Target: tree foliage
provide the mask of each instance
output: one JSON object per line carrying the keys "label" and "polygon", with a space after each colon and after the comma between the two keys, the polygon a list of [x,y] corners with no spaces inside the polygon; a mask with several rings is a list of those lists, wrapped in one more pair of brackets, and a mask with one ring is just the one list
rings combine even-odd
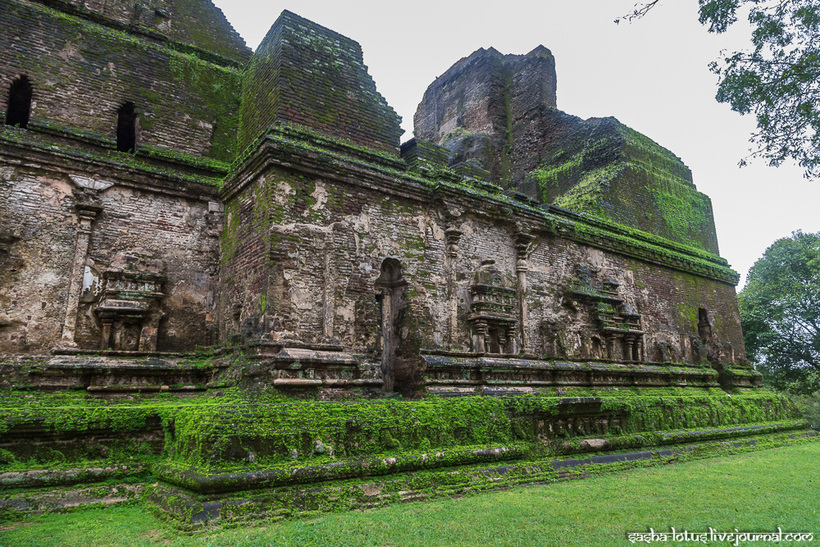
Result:
{"label": "tree foliage", "polygon": [[776,388],[798,393],[810,394],[820,389],[820,234],[805,234],[799,231],[793,233],[791,237],[778,240],[772,244],[750,270],[745,288],[739,295],[740,312],[747,352],[750,358],[755,361],[769,384]]}
{"label": "tree foliage", "polygon": [[[721,60],[713,62],[709,68],[720,77],[716,99],[742,114],[755,114],[758,130],[750,136],[754,147],[749,157],[763,157],[771,166],[778,166],[789,158],[803,167],[806,178],[820,178],[820,3],[816,0],[699,0],[699,22],[708,26],[710,32],[721,33],[738,20],[739,12],[746,13],[752,28],[751,50],[724,54]],[[641,17],[658,4],[659,0],[637,4],[623,19],[630,20]]]}

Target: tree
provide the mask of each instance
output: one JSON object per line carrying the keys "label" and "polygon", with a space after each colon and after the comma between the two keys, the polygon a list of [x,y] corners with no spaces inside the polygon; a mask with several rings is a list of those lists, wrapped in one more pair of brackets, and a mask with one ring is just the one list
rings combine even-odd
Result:
{"label": "tree", "polygon": [[769,384],[776,388],[798,394],[810,394],[820,390],[820,234],[807,234],[797,231],[790,237],[775,241],[749,271],[745,288],[738,296],[743,331],[748,355],[755,362]]}
{"label": "tree", "polygon": [[[716,99],[742,114],[755,114],[758,129],[750,138],[754,146],[749,157],[765,158],[771,166],[778,166],[788,159],[793,159],[802,167],[806,178],[820,178],[820,4],[815,0],[699,0],[699,22],[709,26],[709,32],[721,33],[738,20],[738,12],[748,10],[748,19],[752,27],[751,42],[754,50],[724,54],[721,60],[711,63],[710,69],[720,77]],[[637,4],[633,11],[621,18],[629,21],[642,17],[657,5],[659,0]],[[748,157],[739,162],[745,166]]]}

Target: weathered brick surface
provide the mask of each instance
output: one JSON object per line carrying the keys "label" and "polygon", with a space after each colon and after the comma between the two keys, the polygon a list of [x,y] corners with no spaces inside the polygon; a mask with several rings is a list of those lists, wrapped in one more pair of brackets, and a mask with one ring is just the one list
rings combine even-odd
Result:
{"label": "weathered brick surface", "polygon": [[493,49],[481,49],[456,63],[428,87],[414,117],[417,136],[444,147],[449,151],[449,164],[460,172],[465,172],[465,164],[489,171],[492,182],[520,192],[542,203],[550,203],[575,211],[588,213],[716,253],[718,249],[710,201],[694,187],[690,170],[672,153],[612,118],[581,119],[556,110],[556,82],[554,57],[546,48],[540,46],[526,55],[504,55]]}
{"label": "weathered brick surface", "polygon": [[[29,127],[1,129],[0,141],[0,353],[101,351],[184,352],[204,344],[242,344],[261,368],[251,377],[232,369],[228,377],[248,385],[261,381],[333,397],[332,390],[398,390],[411,395],[425,389],[508,389],[523,382],[606,382],[606,365],[593,373],[547,371],[554,361],[620,363],[619,383],[630,374],[623,364],[686,362],[689,372],[674,379],[656,364],[642,381],[715,384],[710,368],[745,364],[734,287],[738,277],[716,254],[716,240],[704,238],[701,251],[671,240],[688,241],[685,229],[713,233],[709,200],[694,189],[688,169],[670,153],[610,119],[583,122],[555,110],[554,59],[544,47],[520,57],[483,50],[460,62],[430,89],[416,119],[432,141],[457,140],[448,150],[422,140],[407,145],[398,159],[399,119],[375,89],[356,42],[285,11],[243,73],[178,51],[179,45],[135,27],[124,33],[101,15],[122,23],[132,9],[124,4],[87,4],[94,17],[76,7],[59,12],[36,2],[0,0],[5,48],[0,48],[0,89],[25,72],[35,85]],[[700,224],[687,225],[687,216],[660,214],[666,225],[651,225],[651,234],[506,194],[484,179],[523,180],[518,189],[541,198],[572,195],[581,177],[628,155],[631,178],[584,202],[619,211],[618,222],[639,227],[642,212],[695,203]],[[136,155],[112,151],[117,108],[126,100],[134,101],[142,125]],[[559,143],[567,144],[568,165],[538,154]],[[181,0],[163,6],[182,9]]]}
{"label": "weathered brick surface", "polygon": [[115,28],[128,28],[159,42],[169,39],[186,44],[238,61],[246,61],[251,52],[241,37],[231,26],[220,9],[209,0],[158,0],[148,4],[123,0],[34,0],[39,3],[93,20]]}
{"label": "weathered brick surface", "polygon": [[[167,279],[164,285],[162,307],[166,315],[161,324],[158,349],[166,351],[188,350],[213,342],[214,281],[218,265],[218,237],[221,226],[221,212],[211,211],[208,194],[183,196],[123,186],[130,182],[112,178],[95,180],[101,185],[110,187],[94,192],[93,200],[103,208],[92,224],[87,258],[84,262],[87,280],[99,279],[119,254],[159,258],[165,262]],[[0,217],[4,231],[12,234],[13,240],[4,259],[9,265],[0,272],[0,352],[40,352],[49,350],[59,343],[64,322],[78,227],[75,205],[88,198],[88,190],[78,187],[76,181],[88,180],[83,172],[20,163],[3,167],[0,176]],[[82,292],[78,314],[78,327],[75,339],[80,348],[98,349],[100,345],[100,318],[93,311],[100,301],[99,283]]]}
{"label": "weathered brick surface", "polygon": [[6,165],[0,171],[0,229],[14,236],[0,274],[0,352],[23,352],[48,350],[59,340],[65,314],[66,294],[76,236],[76,229],[71,184],[66,180],[43,173],[38,174],[22,169]]}
{"label": "weathered brick surface", "polygon": [[109,28],[35,4],[22,3],[12,0],[0,0],[0,25],[4,29],[0,56],[0,109],[6,110],[10,83],[21,75],[27,75],[33,86],[32,118],[92,132],[109,139],[113,146],[116,137],[117,111],[127,101],[134,102],[139,119],[138,143],[193,154],[228,160],[235,151],[236,117],[238,113],[239,77],[237,69],[218,66],[169,49],[145,39]]}
{"label": "weathered brick surface", "polygon": [[[518,183],[523,179],[522,168],[513,159],[523,160],[532,154],[532,144],[542,144],[545,135],[542,130],[538,142],[532,143],[525,134],[533,125],[531,118],[535,112],[556,107],[556,86],[555,61],[550,51],[542,45],[525,55],[504,55],[492,48],[478,50],[469,56],[460,60],[428,87],[414,117],[415,132],[418,137],[448,147],[451,163],[470,160],[478,162],[481,167],[490,171],[493,180]],[[489,141],[478,146],[464,142],[476,133],[488,136]]]}
{"label": "weathered brick surface", "polygon": [[401,133],[400,118],[379,93],[364,64],[361,47],[357,42],[285,10],[275,23],[249,63],[243,95],[240,147],[245,147],[262,134],[273,123],[289,123],[307,127],[328,135],[346,139],[356,144],[397,155]]}
{"label": "weathered brick surface", "polygon": [[[715,365],[742,362],[744,351],[733,284],[614,253],[580,241],[570,232],[555,233],[549,224],[521,223],[516,216],[467,195],[444,198],[424,189],[414,195],[400,191],[413,185],[387,172],[356,176],[316,174],[308,147],[304,159],[288,155],[287,166],[270,157],[265,168],[250,175],[253,182],[242,188],[241,178],[228,183],[223,251],[221,316],[223,335],[316,345],[337,338],[345,350],[377,363],[381,358],[387,328],[395,332],[396,366],[405,367],[408,379],[418,373],[420,351],[478,352],[473,305],[476,274],[486,260],[492,260],[518,298],[516,278],[522,256],[526,257],[526,319],[516,319],[518,350],[506,346],[503,353],[522,353],[546,359],[705,363],[708,357]],[[626,329],[611,340],[595,301],[585,297],[585,293],[602,295],[608,285],[611,292],[600,300],[639,318],[632,334]],[[387,327],[382,324],[383,290],[379,287],[383,263],[393,260],[400,264],[401,279],[391,296],[400,308]],[[522,230],[532,238],[523,256],[517,244]],[[708,317],[708,343],[699,325],[701,308]],[[454,252],[447,234],[455,229],[460,235]],[[452,318],[451,295],[455,295],[455,322]]]}

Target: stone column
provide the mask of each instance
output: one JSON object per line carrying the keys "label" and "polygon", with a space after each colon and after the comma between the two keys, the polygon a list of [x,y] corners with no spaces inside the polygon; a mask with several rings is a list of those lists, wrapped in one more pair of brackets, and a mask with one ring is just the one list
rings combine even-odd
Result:
{"label": "stone column", "polygon": [[626,336],[625,339],[625,352],[624,361],[634,361],[633,346],[635,339],[631,336]]}
{"label": "stone column", "polygon": [[458,328],[458,300],[456,280],[457,278],[456,264],[459,254],[459,249],[458,244],[462,235],[461,231],[454,228],[450,228],[445,231],[446,241],[446,246],[448,286],[448,303],[449,325],[448,333],[449,337],[449,342],[452,346],[456,344]]}
{"label": "stone column", "polygon": [[388,288],[379,288],[381,299],[382,327],[382,364],[383,388],[385,392],[391,392],[393,389],[393,377],[391,357],[392,357],[392,335],[393,323],[392,318],[393,312],[392,291]]}
{"label": "stone column", "polygon": [[323,341],[330,342],[334,335],[335,299],[335,286],[333,256],[334,246],[334,233],[333,228],[325,234],[324,257],[323,288]]}
{"label": "stone column", "polygon": [[102,317],[101,320],[102,324],[102,328],[100,344],[99,350],[105,350],[109,349],[109,342],[111,335],[112,330],[113,318],[111,317]]}
{"label": "stone column", "polygon": [[102,209],[101,205],[90,203],[76,203],[76,209],[79,226],[69,285],[66,312],[60,346],[76,347],[75,333],[78,309],[82,286],[82,281],[92,229],[92,222]]}
{"label": "stone column", "polygon": [[506,353],[511,354],[515,354],[519,353],[519,348],[516,347],[516,338],[517,330],[515,325],[511,325],[507,331],[507,344]]}
{"label": "stone column", "polygon": [[519,328],[521,340],[520,353],[530,353],[531,351],[529,344],[527,324],[528,324],[527,293],[527,280],[528,264],[527,260],[533,238],[531,235],[523,232],[519,232],[515,234],[516,241],[515,245],[517,256],[516,268],[517,284],[518,312]]}
{"label": "stone column", "polygon": [[488,323],[484,320],[479,320],[475,322],[476,343],[475,352],[481,354],[485,353],[487,344],[488,328]]}

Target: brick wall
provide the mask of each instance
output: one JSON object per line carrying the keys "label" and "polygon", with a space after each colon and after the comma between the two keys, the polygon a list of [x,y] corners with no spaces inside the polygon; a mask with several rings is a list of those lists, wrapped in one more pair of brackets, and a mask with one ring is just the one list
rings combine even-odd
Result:
{"label": "brick wall", "polygon": [[73,187],[65,178],[5,165],[0,170],[0,230],[10,232],[15,240],[10,244],[6,262],[0,269],[0,352],[32,352],[48,350],[59,341],[64,319],[68,287],[76,238],[77,222],[74,215]]}
{"label": "brick wall", "polygon": [[55,123],[96,133],[115,142],[118,110],[127,100],[134,103],[139,120],[138,142],[180,152],[229,160],[234,152],[239,94],[239,75],[236,69],[218,66],[116,30],[34,4],[24,4],[9,0],[0,0],[0,24],[3,28],[4,47],[0,48],[0,109],[6,109],[9,85],[20,75],[26,74],[33,85],[32,119]]}
{"label": "brick wall", "polygon": [[240,147],[244,148],[274,123],[292,123],[329,135],[342,138],[356,144],[397,155],[401,133],[400,118],[379,93],[363,62],[361,47],[354,41],[285,10],[275,23],[249,63],[243,95]]}
{"label": "brick wall", "polygon": [[178,42],[191,45],[236,61],[246,61],[251,52],[244,41],[232,27],[220,9],[209,0],[155,0],[149,4],[127,0],[35,0],[53,8],[119,28],[131,27],[159,42],[166,37]]}
{"label": "brick wall", "polygon": [[[93,198],[103,208],[93,222],[85,268],[87,280],[99,279],[117,257],[123,255],[147,257],[164,261],[166,279],[161,307],[166,316],[161,320],[157,350],[181,351],[212,343],[215,337],[214,288],[218,265],[218,236],[221,229],[221,214],[212,190],[206,189],[199,195],[182,196],[140,189],[119,178],[95,179],[102,187]],[[0,275],[0,352],[36,353],[48,351],[59,343],[65,318],[78,229],[75,203],[87,197],[88,191],[78,187],[74,180],[88,179],[85,172],[62,168],[58,169],[8,162],[0,170],[0,222],[13,240],[8,246],[9,252],[0,258],[7,263]],[[101,300],[96,284],[81,294],[75,339],[80,348],[96,350],[100,343],[100,321],[94,310]]]}
{"label": "brick wall", "polygon": [[[397,184],[362,184],[353,179],[308,174],[293,167],[270,167],[227,202],[227,245],[223,246],[222,311],[233,309],[240,313],[235,323],[225,321],[223,334],[239,333],[244,323],[255,325],[256,332],[246,331],[245,336],[284,337],[315,344],[331,332],[349,351],[379,357],[380,316],[377,285],[381,264],[388,257],[399,261],[406,284],[402,290],[406,305],[408,340],[422,348],[474,351],[470,322],[470,287],[482,261],[491,259],[516,287],[516,217],[506,217],[464,197],[456,204],[400,194]],[[699,308],[703,308],[709,317],[713,343],[721,346],[726,363],[745,354],[733,285],[588,246],[536,226],[529,228],[534,237],[528,261],[525,333],[531,353],[545,358],[596,359],[593,340],[606,343],[593,305],[571,294],[579,279],[579,266],[590,272],[590,287],[613,283],[622,306],[640,313],[646,361],[666,360],[665,350],[677,361],[694,359],[691,340],[698,337]],[[445,230],[455,228],[461,233],[457,256],[449,267]],[[451,339],[449,303],[451,290],[457,295],[457,323]],[[327,305],[332,306],[332,329],[325,328]],[[450,219],[453,207],[461,213]]]}

